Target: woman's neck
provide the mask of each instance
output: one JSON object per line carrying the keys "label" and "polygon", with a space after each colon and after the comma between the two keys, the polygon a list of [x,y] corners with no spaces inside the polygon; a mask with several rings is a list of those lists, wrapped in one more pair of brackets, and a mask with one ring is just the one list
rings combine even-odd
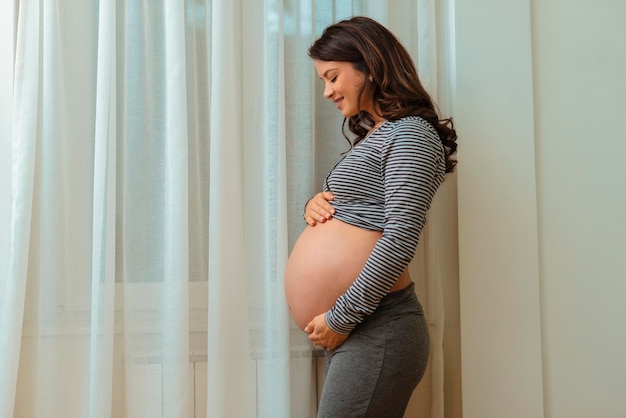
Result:
{"label": "woman's neck", "polygon": [[366,136],[368,136],[377,129],[385,122],[386,122],[386,119],[378,119],[375,123],[373,127],[367,132]]}

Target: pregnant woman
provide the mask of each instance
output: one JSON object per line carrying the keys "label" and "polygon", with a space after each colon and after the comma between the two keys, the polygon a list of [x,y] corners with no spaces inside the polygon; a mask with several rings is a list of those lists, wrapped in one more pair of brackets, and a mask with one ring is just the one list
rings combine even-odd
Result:
{"label": "pregnant woman", "polygon": [[376,417],[402,417],[412,393],[422,377],[428,361],[429,343],[427,324],[408,271],[432,200],[446,173],[453,170],[455,162],[451,157],[456,149],[456,134],[450,119],[439,119],[434,103],[421,85],[411,58],[392,33],[371,18],[357,17],[330,25],[308,51],[324,87],[324,97],[332,100],[341,113],[350,132],[344,134],[350,143],[350,150],[328,175],[322,190],[307,203],[304,215],[307,225],[293,248],[285,272],[286,297],[294,320],[314,344],[325,347],[327,374],[318,412],[318,418]]}

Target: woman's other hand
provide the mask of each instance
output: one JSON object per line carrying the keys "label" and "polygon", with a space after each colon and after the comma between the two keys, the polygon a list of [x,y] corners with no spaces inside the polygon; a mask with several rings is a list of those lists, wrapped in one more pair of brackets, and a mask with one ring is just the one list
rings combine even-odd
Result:
{"label": "woman's other hand", "polygon": [[315,226],[317,222],[323,223],[327,220],[331,219],[335,211],[334,207],[328,202],[334,200],[333,192],[320,192],[311,198],[306,204],[305,209],[304,218],[308,225]]}
{"label": "woman's other hand", "polygon": [[309,335],[308,338],[316,345],[324,347],[329,350],[337,348],[348,338],[349,334],[340,334],[335,332],[329,328],[325,320],[325,313],[322,313],[311,320],[304,330]]}

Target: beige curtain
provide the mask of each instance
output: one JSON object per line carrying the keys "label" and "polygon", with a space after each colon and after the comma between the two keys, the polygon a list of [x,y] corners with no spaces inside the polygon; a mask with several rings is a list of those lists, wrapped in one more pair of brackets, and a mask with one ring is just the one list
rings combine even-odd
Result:
{"label": "beige curtain", "polygon": [[[452,110],[449,26],[448,9],[432,0],[356,1],[237,0],[93,1],[17,1],[14,43],[0,43],[2,56],[14,57],[11,78],[12,96],[4,99],[13,117],[2,128],[0,144],[11,157],[10,176],[0,182],[7,231],[0,243],[3,261],[0,279],[0,416],[119,417],[314,417],[318,386],[323,380],[318,360],[305,336],[291,322],[282,292],[282,272],[290,249],[302,228],[302,204],[315,192],[345,146],[339,132],[341,119],[324,101],[306,50],[326,25],[357,13],[373,17],[397,33],[415,58],[428,89],[438,98],[444,114]],[[439,192],[417,255],[411,267],[430,320],[433,345],[429,372],[413,398],[407,416],[443,417],[448,388],[447,364],[454,364],[454,350],[443,351],[448,300],[455,304],[455,185],[453,176]],[[0,14],[13,13],[6,1]]]}

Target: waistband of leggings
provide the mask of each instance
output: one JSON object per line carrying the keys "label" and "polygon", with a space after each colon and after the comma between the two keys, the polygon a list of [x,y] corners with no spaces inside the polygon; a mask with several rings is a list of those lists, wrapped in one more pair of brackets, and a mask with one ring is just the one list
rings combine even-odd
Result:
{"label": "waistband of leggings", "polygon": [[416,303],[419,307],[419,311],[423,311],[421,305],[415,292],[415,285],[412,281],[406,288],[391,292],[382,298],[378,307],[377,310],[391,309],[395,306],[407,303]]}
{"label": "waistband of leggings", "polygon": [[391,292],[382,298],[377,308],[372,314],[365,317],[363,321],[356,327],[354,331],[363,332],[367,332],[367,330],[374,329],[380,326],[384,326],[389,322],[406,315],[423,315],[424,311],[415,292],[415,286],[412,282],[410,285],[403,289],[397,291]]}

